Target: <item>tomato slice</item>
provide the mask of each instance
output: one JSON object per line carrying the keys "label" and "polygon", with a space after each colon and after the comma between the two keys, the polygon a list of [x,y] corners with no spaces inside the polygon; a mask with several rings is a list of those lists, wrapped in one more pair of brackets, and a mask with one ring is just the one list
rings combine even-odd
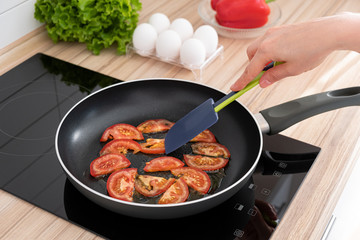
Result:
{"label": "tomato slice", "polygon": [[114,154],[110,153],[101,156],[92,161],[90,165],[90,173],[93,177],[97,177],[103,175],[111,173],[117,170],[129,167],[131,163],[124,155],[120,154]]}
{"label": "tomato slice", "polygon": [[215,143],[216,141],[216,139],[214,135],[210,130],[207,129],[205,130],[192,139],[190,142],[208,142]]}
{"label": "tomato slice", "polygon": [[137,173],[137,169],[135,168],[125,168],[127,169],[123,169],[113,172],[109,177],[107,183],[107,189],[109,196],[113,197],[114,198],[126,201],[133,201],[134,185],[135,181],[135,177]]}
{"label": "tomato slice", "polygon": [[174,124],[174,123],[169,121],[165,119],[151,119],[153,120],[148,120],[142,123],[137,126],[137,129],[143,133],[152,133],[166,131],[170,129]]}
{"label": "tomato slice", "polygon": [[160,157],[152,159],[151,161],[147,162],[145,168],[144,166],[144,171],[147,172],[167,171],[168,171],[175,168],[182,167],[184,166],[184,162],[181,161],[181,160],[174,157],[166,156],[162,157]]}
{"label": "tomato slice", "polygon": [[228,149],[225,146],[218,143],[210,143],[201,142],[190,145],[192,146],[193,153],[198,154],[216,157],[221,157],[230,158],[230,153]]}
{"label": "tomato slice", "polygon": [[109,142],[101,149],[100,154],[101,155],[103,155],[109,153],[120,153],[126,155],[129,149],[133,150],[133,152],[134,154],[140,151],[141,147],[139,143],[135,142],[134,140],[126,139],[117,139]]}
{"label": "tomato slice", "polygon": [[167,204],[184,202],[186,201],[189,195],[189,192],[188,187],[184,179],[182,178],[178,178],[175,183],[172,184],[165,192],[161,197],[158,202],[160,204]]}
{"label": "tomato slice", "polygon": [[148,138],[145,143],[140,143],[141,148],[140,151],[147,154],[161,154],[165,153],[165,139],[156,139]]}
{"label": "tomato slice", "polygon": [[189,167],[179,167],[181,168],[172,169],[171,172],[174,176],[181,177],[184,179],[188,186],[203,194],[206,194],[209,190],[211,186],[211,182],[210,178],[207,173],[201,170],[195,168]]}
{"label": "tomato slice", "polygon": [[175,178],[171,178],[167,180],[166,178],[147,175],[139,175],[135,180],[135,189],[141,194],[148,197],[153,197],[158,195],[164,192],[175,182]]}
{"label": "tomato slice", "polygon": [[228,159],[223,158],[219,157],[211,157],[199,155],[190,155],[184,154],[184,159],[187,165],[191,167],[192,167],[206,171],[212,171],[217,170],[226,166],[228,162]]}
{"label": "tomato slice", "polygon": [[122,123],[120,124],[116,124],[109,127],[104,131],[100,140],[101,142],[105,142],[110,139],[126,139],[139,140],[143,140],[144,138],[141,132],[135,127],[131,125]]}

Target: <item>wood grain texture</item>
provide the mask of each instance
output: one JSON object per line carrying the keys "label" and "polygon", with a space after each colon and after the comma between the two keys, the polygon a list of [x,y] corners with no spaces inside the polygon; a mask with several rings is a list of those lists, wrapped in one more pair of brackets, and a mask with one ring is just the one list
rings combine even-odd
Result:
{"label": "wood grain texture", "polygon": [[[282,134],[319,146],[322,150],[317,160],[313,166],[272,238],[273,239],[320,239],[337,201],[356,161],[360,158],[360,145],[359,141],[360,131],[360,107],[350,107],[315,116],[285,130]],[[246,49],[253,39],[238,40],[219,37],[219,43],[224,46],[223,58],[215,61],[206,68],[202,79],[197,79],[191,71],[169,64],[136,55],[126,56],[117,56],[115,46],[104,50],[97,57],[87,50],[84,44],[62,42],[54,45],[48,36],[43,26],[0,51],[0,75],[4,73],[33,55],[40,52],[125,81],[142,78],[176,78],[198,81],[226,92],[234,81],[240,76],[247,63]],[[297,76],[288,78],[279,83],[265,89],[256,88],[238,99],[254,113],[271,106],[296,98],[324,91],[360,85],[360,54],[347,51],[339,51],[333,53],[316,69]],[[3,191],[0,191],[0,239],[100,239],[97,236],[54,216]],[[360,2],[352,0],[291,0],[276,0],[282,10],[282,16],[278,24],[288,24],[305,21],[313,18],[330,15],[344,11],[360,12]],[[156,12],[165,13],[172,20],[179,17],[187,18],[196,28],[204,23],[197,13],[197,7],[200,1],[188,0],[179,1],[173,0],[142,0],[143,8],[140,14],[140,22],[146,22],[150,15]]]}

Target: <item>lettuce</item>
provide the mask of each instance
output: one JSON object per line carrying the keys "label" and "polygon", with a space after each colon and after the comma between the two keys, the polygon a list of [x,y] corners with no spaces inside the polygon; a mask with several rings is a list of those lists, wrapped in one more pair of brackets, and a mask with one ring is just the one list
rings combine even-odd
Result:
{"label": "lettuce", "polygon": [[34,16],[37,20],[46,24],[46,28],[51,39],[56,43],[59,41],[77,41],[82,43],[86,43],[88,49],[96,55],[98,55],[102,49],[110,47],[112,44],[117,43],[117,52],[120,54],[126,54],[126,45],[131,42],[133,33],[137,25],[139,16],[138,12],[142,7],[140,0],[37,0],[35,4],[35,9]]}

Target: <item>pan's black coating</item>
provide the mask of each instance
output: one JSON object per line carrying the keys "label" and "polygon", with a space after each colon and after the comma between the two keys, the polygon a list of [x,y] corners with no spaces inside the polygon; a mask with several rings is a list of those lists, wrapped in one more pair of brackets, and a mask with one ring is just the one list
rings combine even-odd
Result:
{"label": "pan's black coating", "polygon": [[[221,92],[203,85],[196,84],[186,81],[171,79],[153,79],[147,80],[134,81],[116,85],[99,91],[89,96],[74,107],[65,117],[58,130],[57,143],[59,157],[69,172],[77,179],[87,186],[106,195],[105,180],[97,180],[89,175],[89,167],[92,160],[99,156],[99,152],[103,145],[99,140],[104,130],[111,125],[118,123],[127,123],[136,126],[145,120],[152,119],[164,118],[175,122],[197,106],[209,98],[217,100],[225,95]],[[253,167],[262,147],[262,140],[260,131],[253,117],[241,104],[234,102],[219,112],[219,121],[210,128],[220,143],[228,147],[231,153],[231,159],[225,170],[225,176],[218,191],[225,189],[243,177]],[[143,155],[139,154],[131,159],[132,163],[131,167],[142,169],[145,165]],[[173,155],[182,159],[182,151],[174,151]]]}

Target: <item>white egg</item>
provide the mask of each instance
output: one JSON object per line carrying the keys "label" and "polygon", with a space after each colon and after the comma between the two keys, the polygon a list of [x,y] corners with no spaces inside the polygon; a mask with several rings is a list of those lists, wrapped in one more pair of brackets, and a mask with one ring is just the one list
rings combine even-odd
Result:
{"label": "white egg", "polygon": [[168,17],[165,14],[161,13],[155,13],[149,18],[148,23],[154,26],[158,34],[159,34],[164,31],[168,29],[170,25],[170,21]]}
{"label": "white egg", "polygon": [[170,28],[171,29],[175,31],[180,35],[182,42],[183,42],[188,39],[191,38],[194,32],[192,24],[186,19],[182,18],[177,18],[171,23]]}
{"label": "white egg", "polygon": [[174,60],[179,57],[181,44],[181,39],[178,33],[173,30],[168,29],[170,30],[165,30],[164,32],[160,33],[156,42],[156,52],[158,56],[159,57],[164,60]]}
{"label": "white egg", "polygon": [[194,38],[198,39],[203,42],[204,45],[206,49],[206,56],[208,57],[213,53],[214,53],[217,48],[218,44],[218,35],[216,31],[212,26],[208,25],[204,25],[202,26],[201,26],[196,30],[194,34]]}
{"label": "white egg", "polygon": [[193,67],[197,67],[204,63],[204,62],[206,58],[206,51],[205,47],[202,42],[198,39],[192,38],[190,38],[183,43],[180,50],[180,59],[182,63],[183,64],[187,66]]}
{"label": "white egg", "polygon": [[139,25],[138,25],[134,31],[132,39],[134,48],[136,49],[138,54],[145,56],[149,55],[150,54],[154,51],[156,44],[156,42],[158,35],[154,27],[148,23],[143,23]]}

